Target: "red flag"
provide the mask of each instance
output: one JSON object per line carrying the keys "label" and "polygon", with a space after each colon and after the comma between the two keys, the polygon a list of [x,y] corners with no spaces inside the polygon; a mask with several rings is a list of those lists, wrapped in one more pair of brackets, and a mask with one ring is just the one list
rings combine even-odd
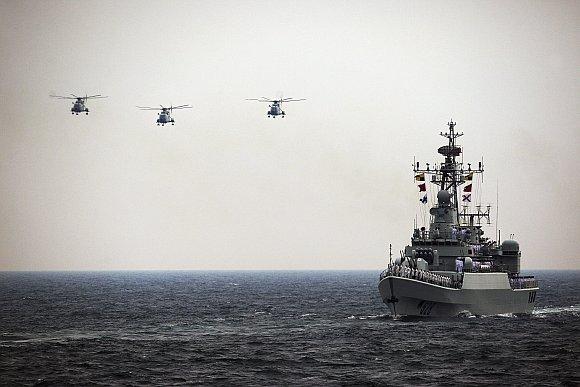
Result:
{"label": "red flag", "polygon": [[426,184],[424,183],[420,184],[418,186],[420,192],[422,192],[426,191]]}
{"label": "red flag", "polygon": [[466,192],[471,192],[472,190],[472,184],[467,184],[469,185],[465,186],[463,191]]}

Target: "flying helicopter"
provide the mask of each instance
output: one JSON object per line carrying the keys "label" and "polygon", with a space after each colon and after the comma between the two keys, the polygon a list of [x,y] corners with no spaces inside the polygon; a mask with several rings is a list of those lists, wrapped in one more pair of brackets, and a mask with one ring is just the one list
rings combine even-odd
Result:
{"label": "flying helicopter", "polygon": [[84,105],[88,99],[92,99],[107,98],[107,96],[103,96],[99,94],[90,96],[86,95],[84,97],[80,97],[73,94],[70,95],[73,97],[66,96],[50,95],[50,97],[61,99],[68,99],[75,100],[71,109],[71,113],[77,115],[81,113],[89,114],[89,109]]}
{"label": "flying helicopter", "polygon": [[181,109],[193,108],[189,105],[184,105],[165,107],[160,104],[160,108],[152,107],[144,107],[138,106],[136,107],[142,110],[160,110],[160,113],[158,113],[157,125],[161,125],[163,126],[167,123],[174,125],[175,122],[171,115],[172,110]]}
{"label": "flying helicopter", "polygon": [[248,100],[262,102],[267,102],[272,104],[270,105],[267,114],[268,117],[276,118],[276,116],[282,116],[283,119],[286,113],[281,109],[282,103],[288,102],[303,101],[306,99],[283,98],[277,99],[272,99],[265,97],[258,98],[250,98],[245,100]]}

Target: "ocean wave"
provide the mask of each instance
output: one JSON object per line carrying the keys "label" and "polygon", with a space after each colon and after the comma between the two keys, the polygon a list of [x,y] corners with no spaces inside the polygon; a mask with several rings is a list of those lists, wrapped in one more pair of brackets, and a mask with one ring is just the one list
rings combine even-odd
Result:
{"label": "ocean wave", "polygon": [[539,317],[555,314],[570,313],[576,315],[580,314],[580,305],[571,305],[569,306],[552,306],[535,308],[532,312],[532,315]]}
{"label": "ocean wave", "polygon": [[[377,273],[346,273],[335,281],[313,274],[279,273],[275,274],[209,273],[150,274],[102,273],[78,282],[77,274],[4,274],[0,281],[3,298],[0,303],[0,352],[9,354],[0,358],[0,385],[66,384],[133,385],[201,384],[206,385],[322,385],[333,384],[381,385],[393,380],[403,385],[473,384],[478,385],[533,385],[578,385],[576,327],[580,317],[580,303],[577,292],[580,273],[546,274],[540,300],[532,314],[524,315],[475,316],[466,312],[462,317],[393,317],[379,296],[374,281]],[[435,367],[425,366],[425,358],[442,359]],[[33,296],[31,301],[19,301],[24,296]],[[405,360],[391,363],[390,358]]]}
{"label": "ocean wave", "polygon": [[[560,306],[538,307],[534,309],[531,313],[532,316],[537,317],[546,317],[550,315],[557,314],[565,314],[580,315],[580,305],[571,305],[569,306]],[[488,315],[481,315],[479,316],[471,314],[469,311],[463,311],[457,316],[463,318],[516,318],[527,315],[520,315],[512,313],[504,313]]]}
{"label": "ocean wave", "polygon": [[348,317],[345,318],[347,319],[351,319],[366,320],[381,319],[386,318],[390,318],[393,316],[389,314],[379,314],[377,315],[368,315],[356,316],[352,315]]}

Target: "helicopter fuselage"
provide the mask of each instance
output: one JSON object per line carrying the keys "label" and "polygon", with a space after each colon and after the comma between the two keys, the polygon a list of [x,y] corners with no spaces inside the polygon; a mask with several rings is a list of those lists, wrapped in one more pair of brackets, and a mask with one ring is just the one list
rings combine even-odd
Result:
{"label": "helicopter fuselage", "polygon": [[174,124],[174,120],[167,111],[162,111],[159,115],[157,120],[157,124],[165,125],[167,123],[171,123],[172,125]]}
{"label": "helicopter fuselage", "polygon": [[280,115],[283,117],[285,116],[285,112],[282,110],[280,104],[277,102],[275,102],[271,105],[269,105],[269,109],[268,114],[267,112],[268,117],[275,117]]}
{"label": "helicopter fuselage", "polygon": [[74,114],[84,113],[88,114],[89,111],[82,100],[81,101],[77,100],[78,101],[73,102],[73,106],[71,109],[71,113]]}

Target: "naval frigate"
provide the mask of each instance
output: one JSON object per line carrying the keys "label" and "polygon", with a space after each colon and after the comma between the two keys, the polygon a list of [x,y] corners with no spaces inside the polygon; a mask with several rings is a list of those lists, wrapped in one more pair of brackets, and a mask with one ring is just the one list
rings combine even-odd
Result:
{"label": "naval frigate", "polygon": [[[380,274],[379,291],[383,302],[387,304],[393,316],[422,316],[445,317],[467,314],[475,315],[516,314],[530,313],[533,309],[538,289],[537,280],[532,276],[524,276],[520,274],[521,251],[518,243],[511,238],[500,243],[483,236],[482,222],[490,224],[490,206],[477,205],[472,211],[468,205],[459,206],[458,196],[462,193],[462,202],[470,202],[474,176],[481,177],[483,173],[483,162],[479,162],[478,168],[472,168],[470,163],[464,166],[461,147],[457,145],[457,138],[464,134],[455,131],[456,123],[451,120],[448,124],[448,131],[439,133],[449,141],[438,149],[438,153],[444,157],[444,162],[430,166],[427,162],[425,167],[414,161],[413,170],[421,194],[420,203],[427,204],[426,184],[430,183],[437,188],[436,200],[429,211],[429,228],[415,226],[410,245],[401,250],[400,256],[393,260],[391,255],[388,267]],[[497,239],[501,239],[501,230]]]}

